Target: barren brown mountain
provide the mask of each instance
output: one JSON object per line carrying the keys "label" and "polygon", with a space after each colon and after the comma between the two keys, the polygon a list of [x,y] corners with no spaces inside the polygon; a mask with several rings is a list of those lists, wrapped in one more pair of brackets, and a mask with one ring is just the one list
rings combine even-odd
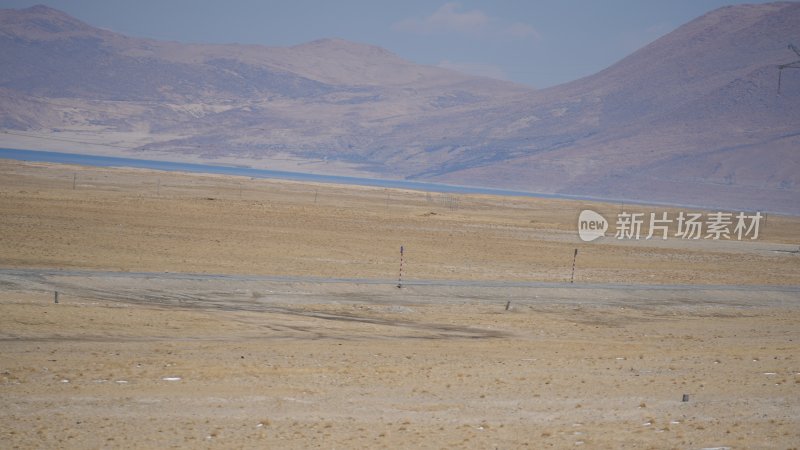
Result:
{"label": "barren brown mountain", "polygon": [[545,192],[690,204],[719,208],[800,213],[800,71],[785,71],[781,93],[777,89],[778,66],[795,56],[786,45],[800,42],[800,3],[731,6],[713,11],[681,27],[595,75],[560,86],[541,90],[412,63],[377,47],[330,38],[288,48],[236,45],[197,45],[132,38],[92,27],[47,6],[0,12],[0,145],[7,147],[137,155],[150,158],[204,160],[300,171],[417,179]]}

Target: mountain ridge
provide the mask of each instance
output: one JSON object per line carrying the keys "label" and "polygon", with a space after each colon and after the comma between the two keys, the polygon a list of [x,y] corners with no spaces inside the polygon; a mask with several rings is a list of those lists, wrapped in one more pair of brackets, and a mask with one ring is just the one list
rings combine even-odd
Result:
{"label": "mountain ridge", "polygon": [[48,6],[0,11],[0,81],[0,126],[10,131],[116,139],[132,148],[132,154],[278,164],[282,161],[297,161],[282,169],[412,179],[533,191],[785,211],[800,214],[800,77],[787,76],[781,96],[776,93],[777,65],[792,57],[785,44],[800,40],[800,3],[772,3],[723,7],[694,19],[594,75],[542,90],[413,63],[379,47],[330,37],[285,48],[235,44],[185,44],[134,38],[92,27]]}

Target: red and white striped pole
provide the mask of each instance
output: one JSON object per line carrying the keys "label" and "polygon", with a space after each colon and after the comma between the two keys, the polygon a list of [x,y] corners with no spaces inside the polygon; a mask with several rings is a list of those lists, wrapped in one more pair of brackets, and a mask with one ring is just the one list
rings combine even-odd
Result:
{"label": "red and white striped pole", "polygon": [[577,247],[574,251],[573,261],[572,268],[570,283],[574,283],[574,276],[575,272],[576,260],[578,252],[578,251]]}
{"label": "red and white striped pole", "polygon": [[397,288],[402,288],[402,280],[403,266],[404,252],[404,248],[401,244],[400,251],[400,267],[398,281]]}

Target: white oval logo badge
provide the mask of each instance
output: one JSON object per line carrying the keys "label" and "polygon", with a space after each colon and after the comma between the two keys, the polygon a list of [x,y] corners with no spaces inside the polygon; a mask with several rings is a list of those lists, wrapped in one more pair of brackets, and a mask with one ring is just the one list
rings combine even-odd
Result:
{"label": "white oval logo badge", "polygon": [[582,241],[587,242],[593,241],[604,236],[608,228],[608,222],[603,216],[596,212],[591,210],[582,210],[579,216],[578,223],[579,236]]}

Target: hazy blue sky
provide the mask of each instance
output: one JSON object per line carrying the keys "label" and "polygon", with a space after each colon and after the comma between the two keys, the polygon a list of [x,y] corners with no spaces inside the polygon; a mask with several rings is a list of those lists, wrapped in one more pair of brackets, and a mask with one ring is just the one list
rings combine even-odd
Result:
{"label": "hazy blue sky", "polygon": [[129,35],[186,42],[259,44],[273,46],[286,46],[326,37],[337,37],[381,46],[413,62],[443,66],[473,73],[502,78],[538,87],[547,87],[589,75],[610,65],[640,47],[694,18],[718,7],[739,3],[760,3],[723,0],[548,0],[445,1],[419,0],[389,1],[347,0],[334,1],[314,0],[275,1],[265,0],[38,0],[0,0],[2,8],[21,8],[40,3],[62,10],[90,24]]}

